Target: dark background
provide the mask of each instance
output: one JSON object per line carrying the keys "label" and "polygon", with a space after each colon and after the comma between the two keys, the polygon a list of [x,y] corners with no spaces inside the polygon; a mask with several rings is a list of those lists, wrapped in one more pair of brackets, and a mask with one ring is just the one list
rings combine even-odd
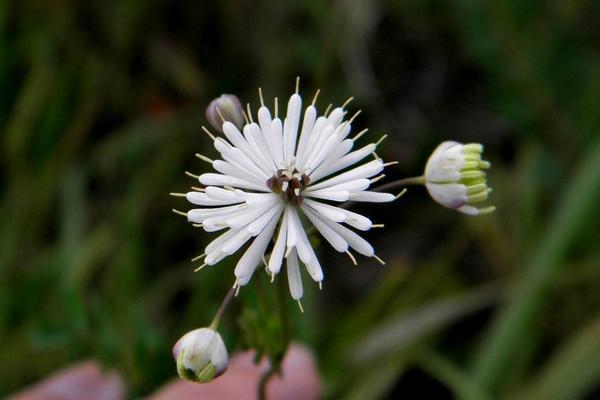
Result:
{"label": "dark background", "polygon": [[[192,183],[182,171],[203,172],[208,166],[193,157],[196,151],[214,157],[215,151],[200,129],[208,101],[222,93],[236,93],[245,103],[258,104],[257,88],[261,86],[267,98],[290,96],[297,74],[306,100],[320,87],[319,110],[354,96],[350,111],[364,110],[355,127],[370,127],[369,142],[388,134],[380,153],[387,160],[398,160],[385,181],[420,174],[431,150],[444,139],[483,143],[492,166],[489,176],[496,213],[475,219],[436,205],[422,188],[413,188],[396,203],[355,207],[387,227],[367,234],[388,264],[384,267],[363,257],[356,268],[325,244],[318,248],[326,276],[323,292],[305,280],[304,315],[290,302],[294,338],[314,348],[328,399],[425,398],[590,399],[600,395],[600,270],[598,205],[600,200],[600,3],[568,0],[452,1],[272,1],[57,0],[1,1],[0,9],[0,396],[15,391],[76,360],[93,357],[124,374],[132,398],[148,394],[177,373],[169,350],[185,331],[208,324],[233,280],[235,256],[194,275],[190,261],[213,236],[196,229],[169,210],[188,206],[167,193],[183,191]],[[250,345],[246,327],[254,319],[257,285],[248,285],[227,313],[221,329],[230,352]],[[266,274],[254,277],[268,291]]]}

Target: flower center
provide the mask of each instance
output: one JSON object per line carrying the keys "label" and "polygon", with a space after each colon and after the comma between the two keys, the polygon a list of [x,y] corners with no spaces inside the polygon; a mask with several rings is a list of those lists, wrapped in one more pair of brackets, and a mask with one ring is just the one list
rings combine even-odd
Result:
{"label": "flower center", "polygon": [[289,170],[279,169],[276,175],[268,179],[266,183],[267,186],[272,192],[281,194],[282,198],[285,202],[298,207],[302,202],[303,199],[300,193],[310,184],[310,178],[304,174],[301,175],[295,168],[291,173]]}

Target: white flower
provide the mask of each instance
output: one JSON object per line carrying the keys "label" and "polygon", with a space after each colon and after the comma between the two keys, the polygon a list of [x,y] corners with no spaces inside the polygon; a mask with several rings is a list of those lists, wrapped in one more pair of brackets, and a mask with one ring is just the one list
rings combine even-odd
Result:
{"label": "white flower", "polygon": [[431,155],[426,165],[424,174],[425,186],[433,199],[444,206],[455,209],[465,214],[474,215],[489,213],[495,210],[493,206],[478,208],[474,204],[486,200],[492,189],[487,186],[486,175],[483,169],[490,169],[490,163],[481,159],[483,148],[482,144],[462,144],[451,141],[447,141],[440,144]]}
{"label": "white flower", "polygon": [[[372,143],[353,151],[354,143],[366,130],[349,139],[353,117],[345,121],[346,113],[343,107],[334,108],[328,115],[319,116],[314,104],[318,93],[302,115],[302,100],[297,90],[289,99],[286,117],[282,120],[277,115],[277,98],[274,118],[262,99],[255,122],[248,107],[249,119],[241,131],[231,122],[223,122],[222,127],[225,138],[211,136],[221,159],[213,161],[202,155],[197,156],[211,163],[217,173],[206,173],[199,176],[199,182],[207,187],[186,194],[187,201],[202,207],[187,211],[187,219],[208,232],[225,231],[206,247],[204,265],[212,265],[237,251],[249,240],[254,239],[235,267],[236,286],[247,285],[262,258],[273,279],[279,272],[285,257],[291,296],[298,301],[303,294],[298,258],[302,261],[312,279],[320,284],[323,279],[322,268],[310,243],[302,220],[304,216],[338,252],[346,252],[355,264],[350,248],[367,257],[373,257],[382,262],[376,255],[372,246],[347,226],[365,231],[375,226],[367,217],[324,202],[389,202],[395,200],[395,195],[367,190],[374,181],[381,179],[383,175],[369,179],[381,173],[387,165],[374,152],[378,144]],[[268,260],[263,259],[272,238],[276,238]],[[374,160],[352,167],[369,156],[374,156]]]}
{"label": "white flower", "polygon": [[177,369],[180,377],[200,383],[209,382],[223,373],[226,369],[228,365],[228,356],[226,348],[220,334],[211,328],[200,328],[189,332],[179,339],[173,348],[173,355],[177,364]]}

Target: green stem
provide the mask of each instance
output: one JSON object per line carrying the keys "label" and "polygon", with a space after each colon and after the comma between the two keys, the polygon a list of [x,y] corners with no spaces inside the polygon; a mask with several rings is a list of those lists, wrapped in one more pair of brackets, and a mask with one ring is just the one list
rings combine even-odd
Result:
{"label": "green stem", "polygon": [[280,319],[281,324],[282,344],[281,351],[275,359],[273,358],[270,359],[270,367],[261,377],[258,392],[260,400],[266,399],[266,391],[267,385],[272,376],[282,371],[281,364],[289,346],[291,333],[289,316],[287,304],[287,293],[284,279],[278,279],[278,285],[277,296]]}
{"label": "green stem", "polygon": [[532,327],[535,322],[536,315],[543,303],[546,287],[560,267],[569,249],[575,242],[583,224],[593,220],[600,195],[600,139],[592,145],[588,156],[580,166],[574,178],[571,182],[549,227],[539,241],[539,245],[529,262],[526,275],[517,288],[512,301],[501,312],[484,343],[473,368],[474,378],[479,385],[493,393],[510,367],[511,359],[515,353],[520,351],[521,340]]}
{"label": "green stem", "polygon": [[379,186],[373,190],[378,192],[383,191],[390,191],[388,190],[399,188],[410,185],[425,185],[425,180],[424,176],[414,177],[406,178],[398,180]]}
{"label": "green stem", "polygon": [[210,328],[216,331],[223,315],[227,307],[235,295],[236,288],[232,287],[228,292],[220,306],[217,311],[209,327]]}

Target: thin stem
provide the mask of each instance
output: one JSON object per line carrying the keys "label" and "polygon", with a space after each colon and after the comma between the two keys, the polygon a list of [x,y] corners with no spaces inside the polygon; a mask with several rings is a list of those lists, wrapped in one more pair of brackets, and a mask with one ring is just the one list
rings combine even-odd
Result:
{"label": "thin stem", "polygon": [[209,327],[214,330],[217,330],[218,326],[225,311],[227,307],[235,295],[236,289],[234,286],[228,292],[223,301],[219,307]]}
{"label": "thin stem", "polygon": [[259,399],[261,400],[266,399],[266,391],[267,385],[271,378],[277,373],[282,374],[281,362],[287,352],[290,341],[290,322],[287,304],[287,295],[285,283],[284,279],[278,279],[278,286],[277,297],[280,317],[282,338],[282,346],[281,351],[276,358],[270,358],[270,367],[261,377],[259,385]]}
{"label": "thin stem", "polygon": [[379,192],[399,188],[410,185],[421,185],[425,184],[425,179],[423,175],[418,177],[412,177],[398,180],[379,186],[372,190]]}

